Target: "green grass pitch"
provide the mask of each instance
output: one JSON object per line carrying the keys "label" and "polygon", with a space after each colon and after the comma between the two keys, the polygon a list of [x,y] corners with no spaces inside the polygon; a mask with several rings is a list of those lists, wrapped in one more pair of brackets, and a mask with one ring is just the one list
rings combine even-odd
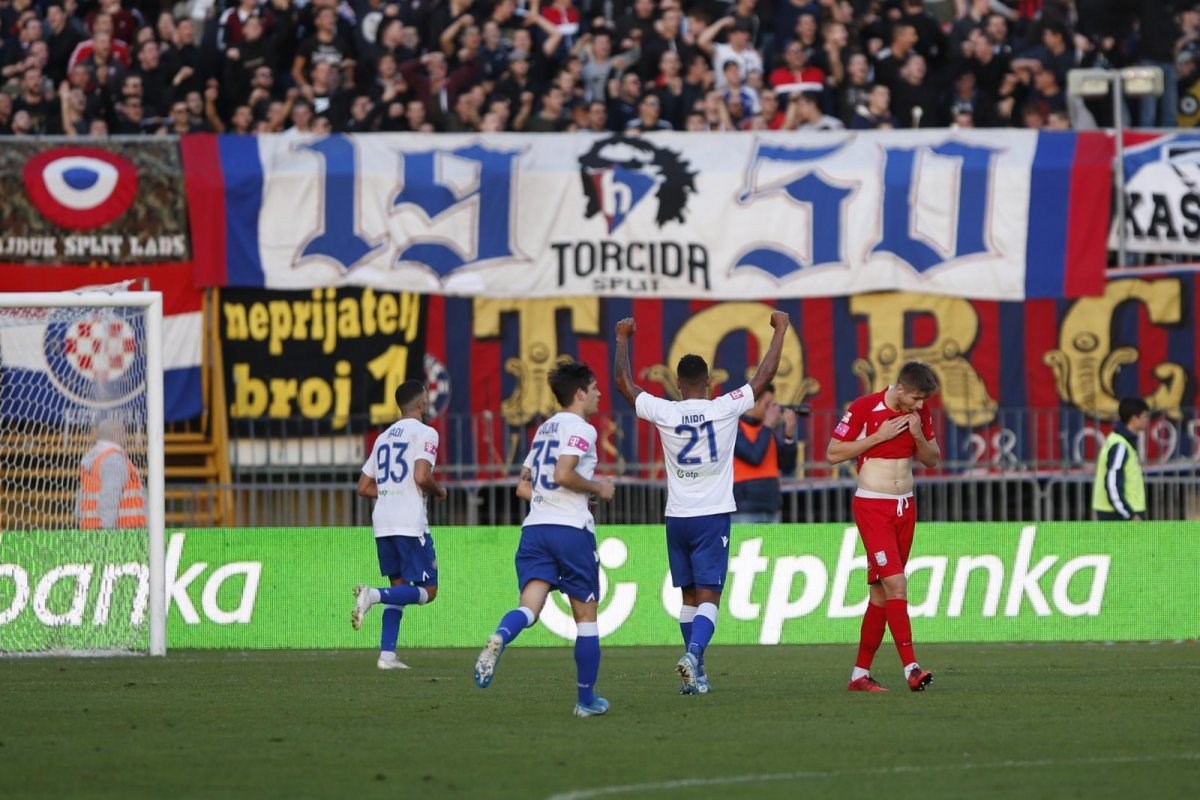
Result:
{"label": "green grass pitch", "polygon": [[174,652],[164,659],[0,659],[0,784],[4,798],[558,798],[888,798],[1192,798],[1200,781],[1200,644],[921,646],[918,653],[937,677],[927,693],[910,693],[901,681],[895,652],[886,641],[874,670],[890,694],[853,694],[844,690],[854,647],[713,647],[707,658],[715,692],[706,696],[679,696],[673,648],[610,648],[604,651],[599,688],[613,706],[605,718],[575,719],[571,649],[509,648],[489,689],[479,691],[471,679],[475,651],[403,651],[411,671],[377,671],[374,652]]}

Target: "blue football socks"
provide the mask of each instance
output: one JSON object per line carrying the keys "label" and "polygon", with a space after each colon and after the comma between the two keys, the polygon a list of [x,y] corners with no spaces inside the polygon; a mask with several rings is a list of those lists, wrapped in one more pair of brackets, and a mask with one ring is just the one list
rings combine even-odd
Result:
{"label": "blue football socks", "polygon": [[597,622],[578,623],[578,632],[574,647],[574,654],[577,670],[578,703],[585,706],[591,706],[595,699],[594,689],[598,675],[601,657],[601,652]]}

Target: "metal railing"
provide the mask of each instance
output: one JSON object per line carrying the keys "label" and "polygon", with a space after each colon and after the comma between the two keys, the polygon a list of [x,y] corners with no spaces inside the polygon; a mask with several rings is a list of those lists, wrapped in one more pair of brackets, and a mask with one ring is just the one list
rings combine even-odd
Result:
{"label": "metal railing", "polygon": [[[919,470],[916,491],[918,515],[923,520],[964,521],[1028,521],[1090,519],[1094,461],[1108,425],[1079,413],[1002,408],[987,425],[968,430],[937,418],[943,462],[935,471]],[[369,525],[370,505],[353,492],[373,429],[361,418],[335,436],[310,436],[293,420],[245,428],[231,446],[232,486],[172,484],[167,514],[174,519],[192,517],[198,525],[212,522],[209,497],[228,489],[233,501],[232,526]],[[430,504],[433,525],[519,524],[525,509],[513,492],[531,427],[506,425],[498,415],[438,419],[443,445],[437,472],[450,491],[447,502]],[[593,420],[601,436],[601,472],[619,476],[615,501],[595,506],[600,524],[647,523],[661,521],[666,489],[656,431],[629,415]],[[1155,419],[1141,442],[1150,517],[1162,519],[1200,519],[1200,439],[1195,412]],[[848,522],[855,483],[851,468],[831,468],[821,458],[837,416],[829,411],[808,418],[798,473],[784,479],[783,519],[787,522]]]}

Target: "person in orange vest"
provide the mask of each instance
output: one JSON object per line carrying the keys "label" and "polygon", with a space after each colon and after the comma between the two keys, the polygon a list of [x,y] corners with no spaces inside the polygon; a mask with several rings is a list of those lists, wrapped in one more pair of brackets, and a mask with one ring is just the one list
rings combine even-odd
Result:
{"label": "person in orange vest", "polygon": [[98,423],[96,433],[97,441],[82,459],[80,470],[80,485],[77,497],[76,512],[79,528],[83,530],[105,530],[147,527],[146,499],[143,481],[138,469],[124,449],[125,427],[121,420],[109,418]]}
{"label": "person in orange vest", "polygon": [[755,405],[740,418],[734,456],[734,497],[737,509],[732,516],[732,523],[771,523],[781,521],[782,496],[780,479],[782,474],[790,474],[795,470],[797,459],[797,414],[792,408],[784,409],[775,401],[775,386],[769,383],[765,392],[757,398]]}

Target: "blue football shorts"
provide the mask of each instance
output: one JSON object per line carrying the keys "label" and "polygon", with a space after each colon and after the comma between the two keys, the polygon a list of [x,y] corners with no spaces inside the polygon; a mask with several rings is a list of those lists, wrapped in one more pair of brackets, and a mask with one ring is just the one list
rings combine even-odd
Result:
{"label": "blue football shorts", "polygon": [[438,582],[438,572],[435,548],[432,533],[427,533],[420,537],[398,535],[379,537],[375,539],[381,574],[392,579],[399,577],[408,583],[421,586],[436,586]]}
{"label": "blue football shorts", "polygon": [[668,558],[673,586],[682,587],[695,586],[719,592],[723,590],[728,567],[728,550],[731,526],[731,514],[724,513],[693,517],[666,517]]}
{"label": "blue football shorts", "polygon": [[586,529],[560,525],[544,524],[523,527],[515,559],[519,587],[522,591],[530,581],[535,579],[544,581],[568,596],[584,602],[599,600],[600,594],[598,552],[594,533]]}

